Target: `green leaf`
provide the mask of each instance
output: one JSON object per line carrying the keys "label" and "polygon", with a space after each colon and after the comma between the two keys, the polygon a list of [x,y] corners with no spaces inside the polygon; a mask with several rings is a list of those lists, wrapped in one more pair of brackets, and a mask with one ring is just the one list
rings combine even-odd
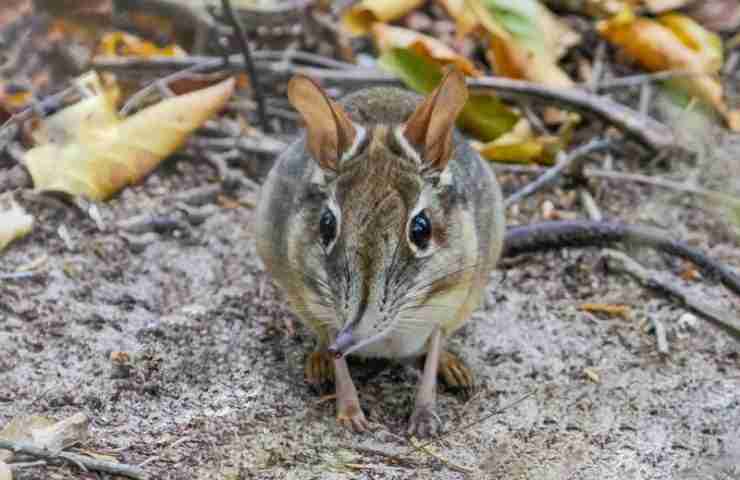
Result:
{"label": "green leaf", "polygon": [[[491,141],[510,130],[518,120],[518,116],[493,95],[474,93],[470,96],[457,121],[458,126],[483,142]],[[399,48],[393,48],[382,54],[379,60],[381,66],[399,76],[408,87],[422,94],[428,94],[437,86],[442,76],[442,66],[435,63],[407,49]]]}
{"label": "green leaf", "polygon": [[516,1],[506,0],[480,0],[481,2],[499,24],[515,37],[531,48],[540,51],[545,48],[545,37],[537,20],[539,15],[541,6],[537,0],[520,0]]}

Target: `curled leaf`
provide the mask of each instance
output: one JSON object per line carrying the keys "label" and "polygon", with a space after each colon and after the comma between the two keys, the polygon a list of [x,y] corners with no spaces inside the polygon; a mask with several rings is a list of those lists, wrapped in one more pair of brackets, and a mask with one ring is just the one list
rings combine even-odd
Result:
{"label": "curled leaf", "polygon": [[[126,186],[137,182],[153,170],[164,159],[180,147],[191,133],[222,108],[233,92],[234,80],[229,79],[213,86],[164,100],[123,119],[104,112],[112,106],[104,100],[88,99],[69,108],[78,109],[83,112],[70,113],[65,109],[53,115],[46,121],[48,130],[55,130],[48,127],[60,124],[59,118],[69,117],[80,121],[63,129],[59,135],[42,137],[40,144],[26,152],[25,159],[36,189],[61,191],[74,195],[84,195],[95,200],[105,200]],[[103,118],[101,122],[90,122],[89,118]]]}
{"label": "curled leaf", "polygon": [[348,8],[344,13],[341,18],[342,25],[352,34],[357,35],[363,35],[369,33],[372,25],[378,22],[388,22],[402,17],[423,4],[424,0],[363,0]]}
{"label": "curled leaf", "polygon": [[34,218],[28,214],[18,205],[14,202],[12,202],[9,209],[4,210],[0,210],[0,252],[13,241],[21,238],[28,234],[32,230]]}
{"label": "curled leaf", "polygon": [[660,17],[659,21],[634,16],[629,11],[608,20],[598,22],[597,29],[601,35],[619,47],[631,58],[650,71],[657,71],[674,69],[689,71],[692,75],[680,77],[670,80],[669,84],[678,88],[711,106],[725,118],[729,126],[734,130],[739,130],[738,112],[730,110],[724,102],[722,86],[717,74],[722,62],[721,42],[716,35],[708,31],[689,18],[678,14],[671,14]]}
{"label": "curled leaf", "polygon": [[485,158],[489,160],[504,163],[514,163],[550,165],[554,164],[555,156],[561,145],[560,137],[549,135],[535,136],[527,119],[521,119],[511,131],[488,143],[473,143],[473,147]]}
{"label": "curled leaf", "polygon": [[184,56],[186,52],[177,45],[171,45],[159,47],[151,42],[142,39],[134,35],[119,31],[114,32],[109,32],[104,34],[97,49],[98,55],[111,56],[127,56],[148,58],[154,56],[164,56],[168,57],[177,56]]}
{"label": "curled leaf", "polygon": [[381,23],[376,23],[371,29],[374,40],[379,50],[385,52],[395,48],[405,49],[440,65],[453,64],[465,74],[471,76],[480,76],[481,72],[477,70],[471,61],[456,52],[446,44],[432,37],[408,29],[386,25]]}
{"label": "curled leaf", "polygon": [[561,87],[571,87],[574,83],[558,65],[558,59],[572,46],[580,42],[580,37],[537,1],[531,0],[512,2],[501,0],[467,0],[469,6],[475,13],[482,27],[489,35],[490,48],[486,55],[497,74],[513,78],[525,79],[549,85]]}

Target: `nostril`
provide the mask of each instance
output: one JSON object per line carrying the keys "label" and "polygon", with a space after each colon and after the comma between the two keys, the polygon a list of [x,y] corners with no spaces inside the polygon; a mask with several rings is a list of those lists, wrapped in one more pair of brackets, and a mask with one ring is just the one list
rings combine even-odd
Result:
{"label": "nostril", "polygon": [[328,352],[333,355],[337,359],[342,357],[355,343],[351,331],[341,331],[337,336],[333,343],[328,347]]}

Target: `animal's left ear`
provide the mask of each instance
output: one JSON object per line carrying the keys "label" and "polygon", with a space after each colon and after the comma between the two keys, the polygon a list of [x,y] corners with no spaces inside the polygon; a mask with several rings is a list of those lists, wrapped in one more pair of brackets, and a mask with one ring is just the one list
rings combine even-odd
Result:
{"label": "animal's left ear", "polygon": [[444,170],[453,152],[453,133],[456,119],[468,99],[468,92],[464,76],[458,69],[451,68],[447,72],[438,86],[415,111],[407,121],[404,127],[403,134],[408,142],[419,151],[425,165],[437,171]]}

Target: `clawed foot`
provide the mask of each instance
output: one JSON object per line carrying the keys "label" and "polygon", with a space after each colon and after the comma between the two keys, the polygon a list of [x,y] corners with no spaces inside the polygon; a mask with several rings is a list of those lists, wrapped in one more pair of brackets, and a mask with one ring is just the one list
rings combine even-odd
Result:
{"label": "clawed foot", "polygon": [[440,356],[439,373],[440,378],[444,381],[447,386],[454,389],[460,389],[468,392],[473,390],[475,386],[474,379],[472,372],[464,363],[461,359],[454,354],[447,351],[443,351]]}
{"label": "clawed foot", "polygon": [[304,372],[306,382],[315,386],[328,385],[334,382],[334,371],[333,356],[325,351],[315,351],[310,354],[306,360]]}
{"label": "clawed foot", "polygon": [[441,421],[436,414],[433,405],[428,405],[426,406],[417,406],[412,414],[409,422],[408,433],[419,438],[426,438],[437,435],[440,429]]}
{"label": "clawed foot", "polygon": [[368,430],[369,424],[359,404],[342,406],[338,402],[337,407],[337,422],[345,428],[359,433]]}

